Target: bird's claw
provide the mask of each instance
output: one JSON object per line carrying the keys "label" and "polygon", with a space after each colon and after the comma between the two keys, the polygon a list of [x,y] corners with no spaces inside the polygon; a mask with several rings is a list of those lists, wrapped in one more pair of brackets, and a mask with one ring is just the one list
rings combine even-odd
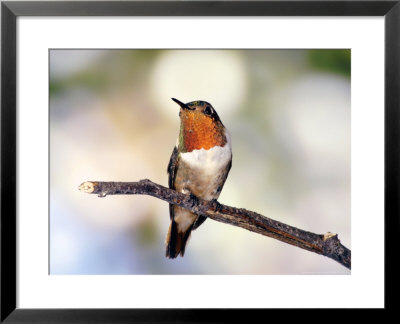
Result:
{"label": "bird's claw", "polygon": [[192,208],[197,205],[199,204],[199,201],[198,197],[191,193],[190,194],[190,199],[192,204]]}
{"label": "bird's claw", "polygon": [[216,200],[218,199],[212,199],[212,204],[214,205],[215,209],[217,212],[221,212],[222,208],[222,205]]}

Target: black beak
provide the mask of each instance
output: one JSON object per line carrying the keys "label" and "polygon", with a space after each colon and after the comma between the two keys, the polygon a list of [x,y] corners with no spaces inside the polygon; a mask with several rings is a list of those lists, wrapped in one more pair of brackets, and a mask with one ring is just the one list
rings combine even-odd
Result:
{"label": "black beak", "polygon": [[195,109],[188,106],[188,105],[174,98],[171,98],[172,100],[178,104],[181,108],[190,110],[194,110]]}

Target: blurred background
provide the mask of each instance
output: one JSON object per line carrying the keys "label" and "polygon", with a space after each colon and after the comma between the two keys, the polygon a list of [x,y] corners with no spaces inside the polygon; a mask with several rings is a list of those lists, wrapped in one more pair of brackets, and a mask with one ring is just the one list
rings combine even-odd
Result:
{"label": "blurred background", "polygon": [[328,232],[337,233],[345,246],[351,249],[350,232],[350,67],[351,57],[350,50],[50,50],[50,274],[350,274],[349,270],[330,259],[236,227],[208,220],[192,234],[184,258],[166,259],[164,242],[169,224],[168,203],[148,196],[109,196],[101,198],[78,191],[78,185],[87,180],[110,181],[136,181],[147,178],[167,186],[167,165],[179,131],[179,107],[169,98],[174,97],[184,102],[203,100],[210,102],[231,134],[233,150],[233,165],[219,200],[223,204],[249,209],[296,227],[320,234]]}

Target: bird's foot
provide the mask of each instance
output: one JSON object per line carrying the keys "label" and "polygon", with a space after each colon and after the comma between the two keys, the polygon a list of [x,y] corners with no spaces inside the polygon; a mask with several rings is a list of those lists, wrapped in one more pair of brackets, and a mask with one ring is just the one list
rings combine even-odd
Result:
{"label": "bird's foot", "polygon": [[212,199],[211,201],[217,212],[221,212],[222,210],[222,205],[216,200],[218,199]]}
{"label": "bird's foot", "polygon": [[199,201],[198,197],[191,193],[190,194],[190,198],[192,205],[192,209],[195,205],[196,207],[199,203]]}

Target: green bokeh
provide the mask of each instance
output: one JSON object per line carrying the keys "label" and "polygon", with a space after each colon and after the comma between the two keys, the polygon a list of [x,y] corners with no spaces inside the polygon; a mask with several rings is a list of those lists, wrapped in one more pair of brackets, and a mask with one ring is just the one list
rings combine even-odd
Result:
{"label": "green bokeh", "polygon": [[337,73],[344,75],[350,78],[351,72],[351,49],[335,50],[321,50],[310,50],[308,53],[308,60],[312,68],[319,70]]}

